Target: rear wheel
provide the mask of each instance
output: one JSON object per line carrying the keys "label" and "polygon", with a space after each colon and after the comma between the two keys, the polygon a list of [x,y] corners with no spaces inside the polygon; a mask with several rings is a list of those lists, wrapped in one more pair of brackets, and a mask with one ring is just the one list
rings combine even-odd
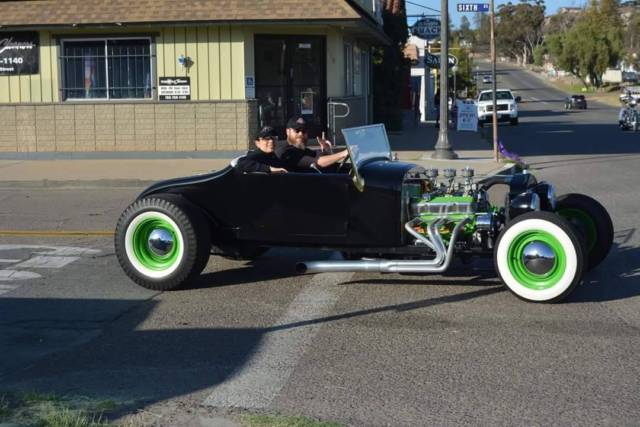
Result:
{"label": "rear wheel", "polygon": [[584,243],[572,226],[565,220],[550,212],[529,212],[518,217],[508,224],[499,235],[494,253],[494,263],[500,278],[515,295],[524,300],[534,302],[557,302],[569,295],[582,278],[585,268],[585,254]]}
{"label": "rear wheel", "polygon": [[206,265],[209,255],[211,244],[208,224],[197,209],[180,198],[169,196],[165,199],[160,196],[146,198],[136,201],[125,210],[118,221],[115,234],[115,249],[118,260],[124,271],[135,283],[148,289],[166,291],[187,283],[197,277]]}
{"label": "rear wheel", "polygon": [[602,262],[609,252],[613,242],[614,232],[612,221],[606,209],[597,201],[586,195],[573,193],[558,197],[556,212],[562,217],[569,221],[578,231],[580,235],[584,238],[588,257],[588,269],[592,269]]}

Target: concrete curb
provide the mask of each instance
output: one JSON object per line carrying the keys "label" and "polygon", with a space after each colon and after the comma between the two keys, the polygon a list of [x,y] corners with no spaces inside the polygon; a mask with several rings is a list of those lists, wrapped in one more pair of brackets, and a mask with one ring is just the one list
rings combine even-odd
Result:
{"label": "concrete curb", "polygon": [[231,159],[241,156],[247,151],[210,151],[194,152],[190,151],[186,152],[126,152],[121,152],[19,152],[0,152],[0,160],[106,160],[129,159],[142,159],[146,160],[161,159]]}
{"label": "concrete curb", "polygon": [[145,188],[161,180],[108,179],[100,180],[53,180],[43,180],[21,181],[4,181],[0,182],[0,189],[14,189],[18,188],[35,189],[61,189],[72,188],[81,189],[104,188]]}

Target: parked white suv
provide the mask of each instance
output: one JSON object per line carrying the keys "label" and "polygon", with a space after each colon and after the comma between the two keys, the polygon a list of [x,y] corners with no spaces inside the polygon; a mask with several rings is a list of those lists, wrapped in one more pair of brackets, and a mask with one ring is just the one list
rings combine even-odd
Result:
{"label": "parked white suv", "polygon": [[[510,89],[497,89],[496,93],[497,111],[498,121],[509,121],[511,125],[518,125],[518,110],[517,103],[520,102],[520,97],[514,97]],[[485,90],[480,92],[477,101],[477,108],[479,125],[481,126],[485,123],[491,122],[492,120],[493,105],[492,92],[491,90]]]}

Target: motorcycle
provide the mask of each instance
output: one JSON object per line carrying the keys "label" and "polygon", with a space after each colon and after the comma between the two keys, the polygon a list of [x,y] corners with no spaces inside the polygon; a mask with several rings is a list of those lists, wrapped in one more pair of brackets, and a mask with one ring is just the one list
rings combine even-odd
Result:
{"label": "motorcycle", "polygon": [[640,113],[635,109],[636,105],[636,101],[632,99],[624,102],[627,104],[621,108],[619,115],[619,126],[622,131],[633,130],[635,133],[640,127]]}

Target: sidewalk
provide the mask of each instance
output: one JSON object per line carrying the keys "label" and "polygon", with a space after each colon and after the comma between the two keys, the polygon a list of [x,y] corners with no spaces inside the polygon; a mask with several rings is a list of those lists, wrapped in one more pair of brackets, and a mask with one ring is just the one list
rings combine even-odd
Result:
{"label": "sidewalk", "polygon": [[[155,153],[136,153],[136,158],[108,158],[114,153],[94,153],[86,158],[60,159],[52,155],[41,160],[0,160],[0,188],[25,187],[65,187],[69,186],[98,187],[140,187],[159,180],[205,173],[226,167],[231,159],[243,153],[226,153],[208,158],[203,158],[202,153],[176,153],[174,158],[167,158],[167,153],[163,153],[161,158]],[[480,133],[449,131],[449,137],[454,149],[459,156],[458,160],[430,160],[439,130],[432,124],[417,124],[406,122],[404,131],[388,135],[392,151],[397,154],[399,160],[411,162],[428,167],[459,169],[468,166],[475,169],[477,175],[484,175],[504,166],[493,161],[490,145],[482,139]]]}

